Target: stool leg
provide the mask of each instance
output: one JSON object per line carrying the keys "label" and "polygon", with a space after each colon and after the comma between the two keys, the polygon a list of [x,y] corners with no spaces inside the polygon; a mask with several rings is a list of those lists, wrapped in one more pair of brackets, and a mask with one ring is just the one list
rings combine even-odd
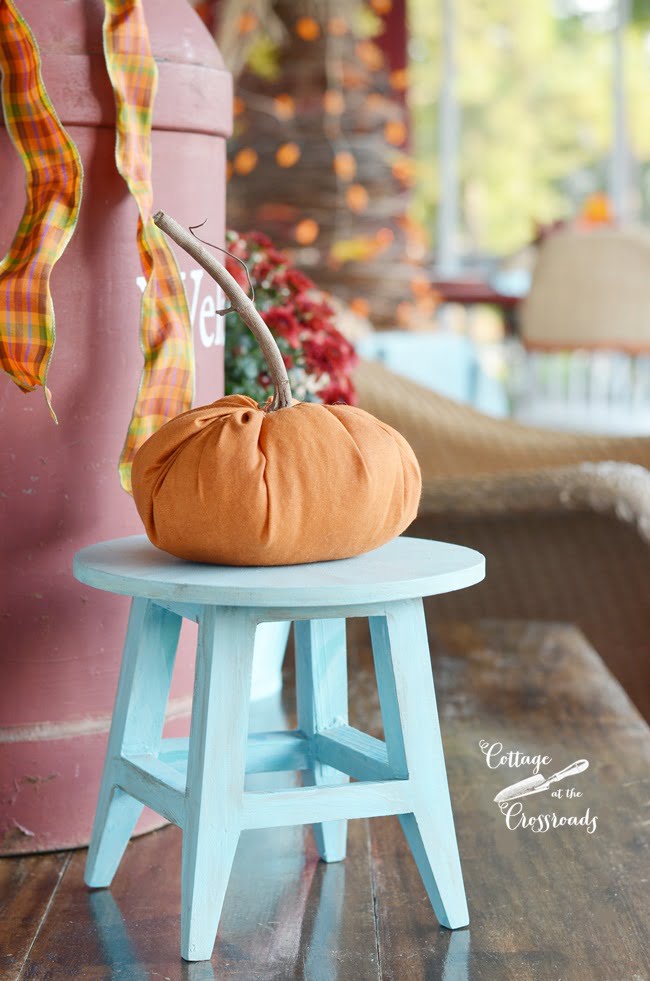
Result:
{"label": "stool leg", "polygon": [[[298,621],[294,624],[296,655],[296,688],[298,727],[309,737],[334,726],[347,723],[348,717],[346,639],[344,618],[306,621]],[[313,826],[317,849],[322,859],[328,863],[343,860],[346,854],[347,820],[321,822]],[[312,769],[303,771],[303,782],[308,785],[335,785],[349,783],[349,776],[314,759]]]}
{"label": "stool leg", "polygon": [[434,910],[441,924],[452,929],[467,926],[469,919],[455,832],[438,717],[422,600],[410,600],[390,604],[385,617],[371,617],[371,632],[389,759],[405,760],[415,797],[414,812],[401,816],[400,821]]}
{"label": "stool leg", "polygon": [[241,809],[245,773],[249,703],[256,622],[251,611],[233,608],[204,607],[200,620],[187,774],[187,818],[183,831],[182,866],[181,951],[183,959],[191,961],[206,960],[211,957],[231,869],[241,829]]}
{"label": "stool leg", "polygon": [[85,883],[91,887],[106,887],[110,884],[143,808],[142,804],[115,786],[115,764],[123,753],[158,753],[182,618],[145,599],[135,597],[132,602],[100,791],[85,871]]}

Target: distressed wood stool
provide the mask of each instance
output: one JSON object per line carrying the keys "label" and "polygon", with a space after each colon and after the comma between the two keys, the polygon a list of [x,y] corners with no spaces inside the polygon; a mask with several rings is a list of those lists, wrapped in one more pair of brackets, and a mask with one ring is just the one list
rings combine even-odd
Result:
{"label": "distressed wood stool", "polygon": [[[366,555],[341,561],[289,567],[237,568],[185,563],[156,549],[142,536],[101,543],[80,551],[74,561],[75,576],[86,585],[133,597],[105,764],[84,879],[90,887],[109,887],[144,804],[183,829],[182,870],[181,954],[187,960],[210,959],[235,851],[241,830],[313,823],[319,853],[327,863],[345,858],[347,819],[398,815],[440,924],[453,929],[468,925],[468,915],[445,769],[430,661],[422,598],[475,584],[484,577],[484,557],[466,547],[402,537]],[[255,631],[260,622],[295,621],[298,730],[248,734],[248,711]],[[369,617],[385,743],[348,725],[345,617]],[[199,622],[199,633],[190,739],[162,739],[162,728],[182,617]],[[302,786],[274,791],[244,791],[245,773],[303,770]]]}

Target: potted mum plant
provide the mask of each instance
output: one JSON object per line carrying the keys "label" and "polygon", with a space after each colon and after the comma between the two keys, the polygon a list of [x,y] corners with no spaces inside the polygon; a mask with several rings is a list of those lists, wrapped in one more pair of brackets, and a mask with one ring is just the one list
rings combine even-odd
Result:
{"label": "potted mum plant", "polygon": [[[276,249],[268,237],[258,231],[244,235],[230,231],[227,235],[227,249],[231,253],[226,262],[228,270],[245,290],[254,290],[256,304],[275,337],[285,363],[294,397],[302,401],[356,404],[356,396],[351,375],[358,358],[353,346],[336,327],[334,309],[327,297],[307,276],[291,265],[286,254]],[[262,404],[272,395],[272,385],[259,346],[250,331],[233,310],[226,318],[225,363],[226,395],[243,392]]]}

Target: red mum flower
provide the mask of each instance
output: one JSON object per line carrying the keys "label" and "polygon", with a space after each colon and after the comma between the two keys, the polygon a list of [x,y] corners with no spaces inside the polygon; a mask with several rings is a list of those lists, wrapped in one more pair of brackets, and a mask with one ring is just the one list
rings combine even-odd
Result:
{"label": "red mum flower", "polygon": [[338,331],[333,330],[327,334],[312,338],[305,339],[303,345],[306,361],[308,366],[323,373],[330,373],[351,368],[355,364],[356,356],[353,348]]}
{"label": "red mum flower", "polygon": [[309,293],[302,292],[297,294],[293,299],[296,309],[303,317],[307,321],[315,317],[322,319],[332,317],[334,312],[332,307],[326,302],[321,293],[315,297],[309,295]]}
{"label": "red mum flower", "polygon": [[252,267],[251,274],[252,280],[260,284],[271,281],[272,277],[276,267],[265,258],[263,258]]}
{"label": "red mum flower", "polygon": [[229,273],[231,274],[238,284],[245,292],[249,293],[249,288],[247,276],[245,268],[235,259],[230,256],[226,258],[226,267]]}
{"label": "red mum flower", "polygon": [[320,390],[318,394],[323,403],[327,404],[344,403],[350,405],[356,405],[356,394],[352,385],[348,378],[340,376],[331,379],[327,386]]}
{"label": "red mum flower", "polygon": [[289,266],[282,274],[282,285],[286,286],[293,292],[298,294],[315,288],[315,284],[304,274],[299,270]]}
{"label": "red mum flower", "polygon": [[286,266],[288,260],[286,254],[272,247],[266,251],[266,256],[268,260],[277,266]]}
{"label": "red mum flower", "polygon": [[228,232],[226,236],[226,243],[225,247],[228,252],[240,259],[245,260],[248,258],[249,251],[247,242],[242,237],[235,233]]}
{"label": "red mum flower", "polygon": [[286,339],[291,347],[296,348],[300,347],[300,341],[301,327],[290,306],[276,306],[270,308],[264,312],[264,318],[268,326],[280,336]]}
{"label": "red mum flower", "polygon": [[249,242],[263,249],[267,250],[273,248],[273,244],[270,238],[262,232],[254,231],[249,233],[247,237]]}

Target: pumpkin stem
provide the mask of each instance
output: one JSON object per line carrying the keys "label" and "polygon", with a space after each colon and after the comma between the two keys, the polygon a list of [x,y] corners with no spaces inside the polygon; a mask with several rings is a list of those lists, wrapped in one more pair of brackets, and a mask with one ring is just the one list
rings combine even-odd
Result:
{"label": "pumpkin stem", "polygon": [[259,344],[274,387],[274,394],[269,411],[290,407],[292,403],[292,394],[285,364],[275,339],[254,304],[227,270],[191,233],[172,218],[160,210],[153,217],[154,223],[203,267],[218,284],[231,301],[232,307],[255,336]]}

